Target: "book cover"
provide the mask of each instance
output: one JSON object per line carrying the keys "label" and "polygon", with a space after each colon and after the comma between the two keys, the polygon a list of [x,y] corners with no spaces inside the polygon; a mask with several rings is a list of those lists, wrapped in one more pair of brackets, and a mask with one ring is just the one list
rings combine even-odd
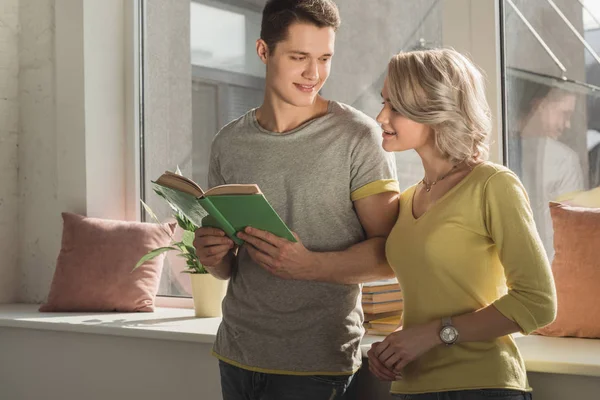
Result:
{"label": "book cover", "polygon": [[370,293],[381,293],[393,291],[397,291],[401,290],[400,286],[398,282],[394,283],[390,283],[387,281],[378,281],[381,282],[386,282],[381,284],[373,285],[371,283],[367,283],[363,284],[362,291],[363,294]]}
{"label": "book cover", "polygon": [[390,302],[372,303],[363,303],[362,305],[364,313],[369,313],[374,314],[392,311],[399,311],[403,310],[403,301],[388,301]]}
{"label": "book cover", "polygon": [[402,314],[403,310],[394,310],[394,311],[379,313],[372,313],[364,312],[364,321],[368,323],[368,322],[386,317],[397,316],[403,315]]}
{"label": "book cover", "polygon": [[274,210],[260,190],[257,185],[224,185],[213,188],[205,192],[193,181],[180,175],[167,172],[153,182],[155,190],[159,191],[166,199],[193,223],[197,226],[207,226],[221,229],[237,244],[241,246],[244,242],[235,235],[248,226],[269,232],[279,237],[295,242],[297,242],[290,230]]}
{"label": "book cover", "polygon": [[362,303],[377,303],[391,301],[398,301],[403,300],[403,296],[402,291],[398,290],[394,290],[390,291],[370,293],[362,293]]}

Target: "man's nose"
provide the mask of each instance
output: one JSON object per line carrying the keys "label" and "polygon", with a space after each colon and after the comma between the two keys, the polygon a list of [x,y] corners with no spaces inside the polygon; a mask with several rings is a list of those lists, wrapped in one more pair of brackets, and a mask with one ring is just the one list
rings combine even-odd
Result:
{"label": "man's nose", "polygon": [[318,80],[319,77],[318,68],[316,61],[312,60],[307,64],[305,71],[304,69],[303,77],[304,75],[304,77],[313,81]]}

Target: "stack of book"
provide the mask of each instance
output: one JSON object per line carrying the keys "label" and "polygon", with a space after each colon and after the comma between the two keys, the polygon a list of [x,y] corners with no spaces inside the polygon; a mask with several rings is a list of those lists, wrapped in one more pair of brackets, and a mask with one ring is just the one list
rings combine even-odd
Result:
{"label": "stack of book", "polygon": [[395,316],[390,316],[385,318],[377,319],[371,321],[367,323],[366,330],[366,334],[373,335],[377,335],[386,336],[395,331],[399,327],[401,319],[400,314]]}
{"label": "stack of book", "polygon": [[362,295],[362,305],[365,316],[365,324],[377,319],[401,315],[403,308],[403,298],[401,289],[396,279],[385,280],[367,283],[363,284]]}

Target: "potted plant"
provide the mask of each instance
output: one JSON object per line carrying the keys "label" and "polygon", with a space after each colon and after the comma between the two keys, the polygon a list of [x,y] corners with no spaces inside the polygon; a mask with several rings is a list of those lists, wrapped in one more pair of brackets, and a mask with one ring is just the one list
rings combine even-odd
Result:
{"label": "potted plant", "polygon": [[[196,317],[219,317],[222,315],[221,310],[221,304],[226,292],[228,281],[217,279],[210,275],[200,262],[197,256],[193,243],[197,227],[186,217],[170,202],[165,197],[159,189],[154,188],[155,193],[167,201],[173,213],[173,216],[183,232],[181,241],[175,241],[170,233],[172,240],[171,245],[152,250],[143,256],[138,262],[133,269],[134,270],[146,262],[164,253],[171,251],[178,252],[177,256],[184,258],[186,262],[186,269],[181,272],[189,274],[191,280],[192,294],[195,312]],[[156,215],[147,204],[142,201],[141,203],[148,214],[156,223],[161,223]],[[176,173],[181,174],[179,167]]]}

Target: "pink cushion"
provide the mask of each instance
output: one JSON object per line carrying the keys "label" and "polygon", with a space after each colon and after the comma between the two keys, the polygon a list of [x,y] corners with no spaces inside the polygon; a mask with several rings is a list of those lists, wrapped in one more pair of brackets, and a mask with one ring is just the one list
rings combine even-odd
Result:
{"label": "pink cushion", "polygon": [[175,228],[175,224],[157,224],[119,221],[91,218],[69,213],[63,213],[63,230],[62,243],[47,303],[39,307],[42,312],[56,311],[153,311],[164,259],[164,254],[148,262],[131,272],[139,259],[150,250],[170,245],[170,236]]}
{"label": "pink cushion", "polygon": [[555,256],[552,267],[556,287],[558,307],[556,320],[551,324],[535,332],[547,336],[568,336],[590,338],[600,338],[600,208],[591,208],[575,207],[564,204],[552,203],[551,209],[554,231]]}

